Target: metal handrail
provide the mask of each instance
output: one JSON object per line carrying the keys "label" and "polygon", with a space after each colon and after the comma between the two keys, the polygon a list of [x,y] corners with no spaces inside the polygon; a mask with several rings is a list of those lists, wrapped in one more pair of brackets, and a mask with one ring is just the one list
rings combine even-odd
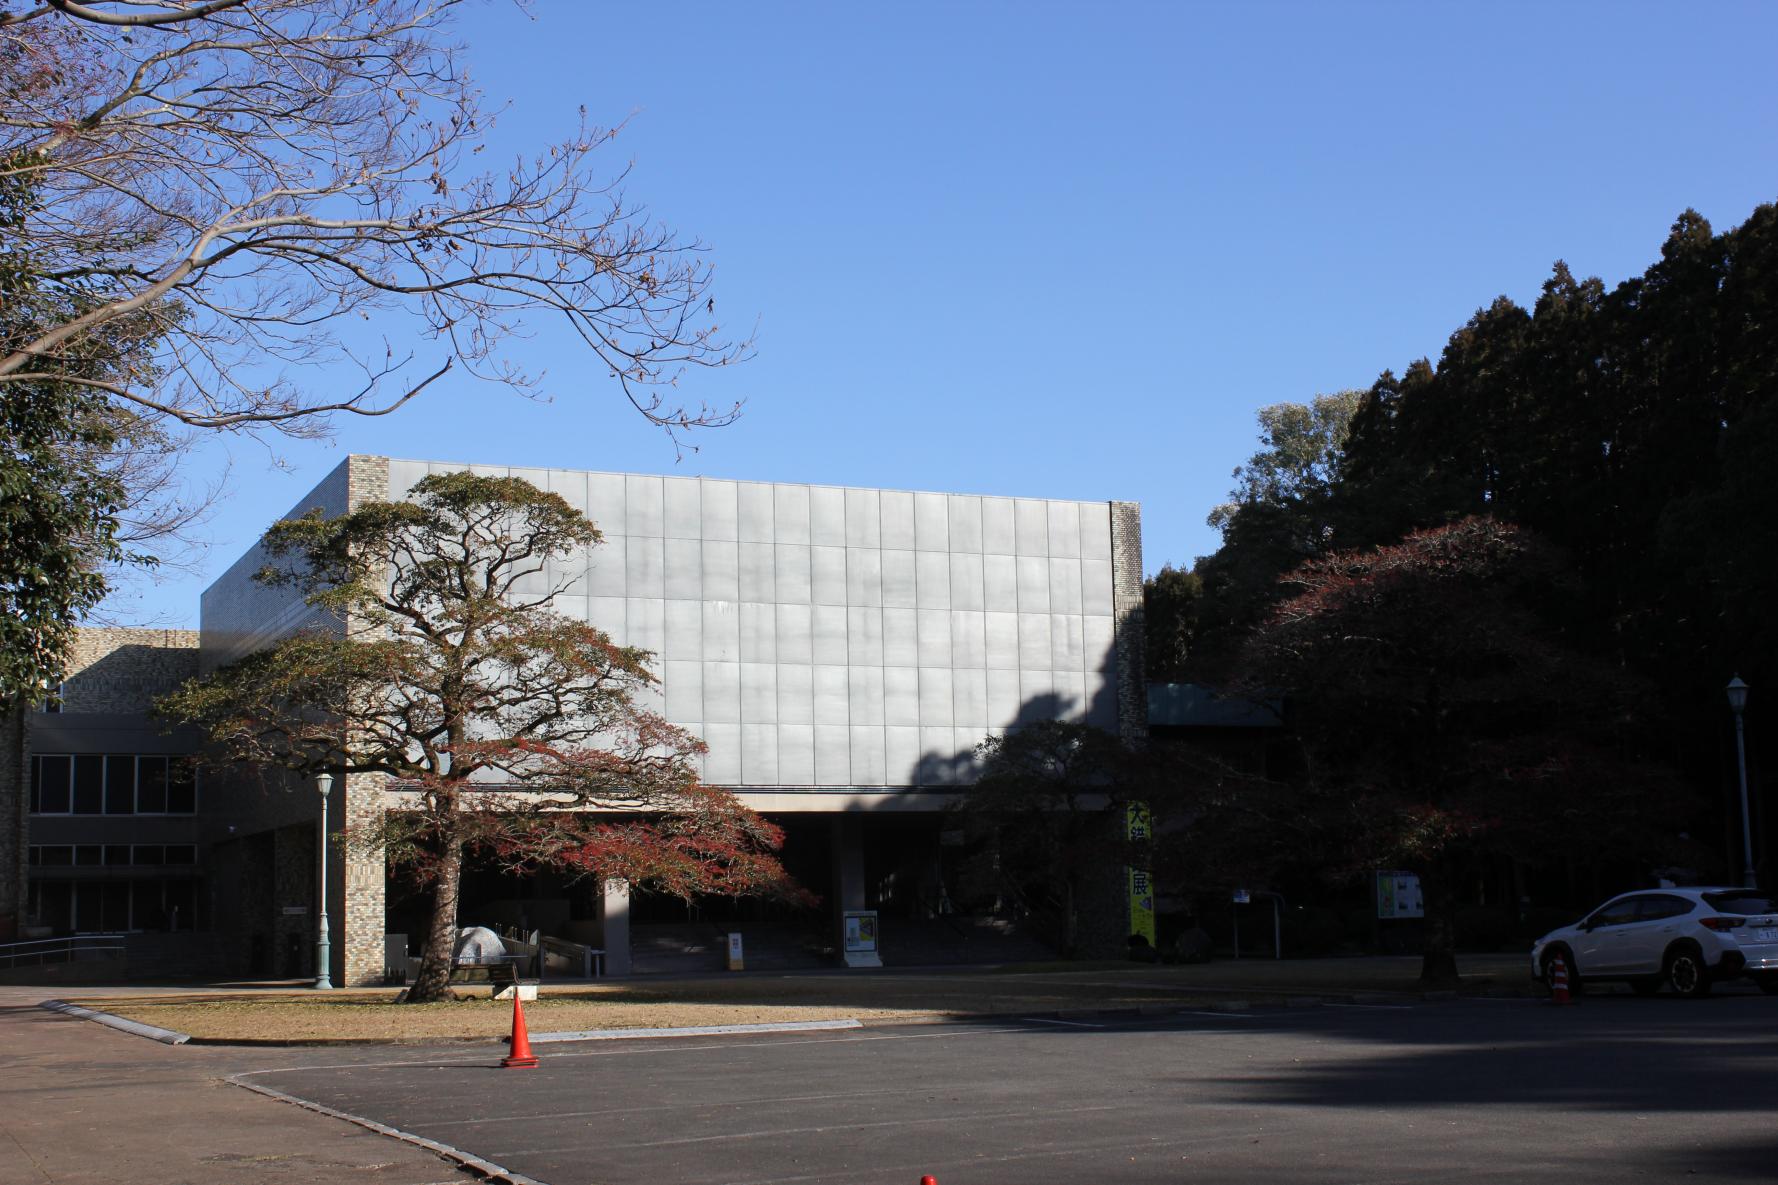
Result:
{"label": "metal handrail", "polygon": [[[21,959],[35,959],[34,965],[43,965],[50,961],[72,962],[77,954],[100,952],[121,952],[125,950],[123,933],[107,933],[29,940],[0,945],[0,960],[4,960],[4,967],[8,969],[18,966]],[[42,948],[30,950],[20,948]]]}

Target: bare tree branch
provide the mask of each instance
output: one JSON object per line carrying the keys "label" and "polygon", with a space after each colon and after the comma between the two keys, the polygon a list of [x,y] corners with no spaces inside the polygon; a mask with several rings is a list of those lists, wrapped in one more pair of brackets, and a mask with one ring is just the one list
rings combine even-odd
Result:
{"label": "bare tree branch", "polygon": [[[654,222],[622,193],[627,166],[601,164],[617,131],[586,123],[531,157],[492,168],[481,162],[494,118],[463,71],[463,50],[443,38],[459,0],[49,0],[35,8],[0,12],[0,60],[15,83],[0,90],[0,177],[28,183],[37,199],[21,231],[40,279],[70,295],[67,315],[0,346],[0,388],[58,373],[85,338],[120,320],[163,309],[153,365],[102,388],[140,413],[195,427],[318,435],[336,413],[386,415],[453,367],[531,395],[546,394],[541,380],[504,349],[540,315],[562,319],[636,409],[682,443],[685,429],[729,423],[740,410],[670,402],[689,368],[722,366],[750,355],[752,343],[720,334],[704,247]],[[401,365],[369,369],[364,387],[340,399],[329,368],[351,358],[353,324],[386,313],[410,319],[425,379],[405,378]]]}

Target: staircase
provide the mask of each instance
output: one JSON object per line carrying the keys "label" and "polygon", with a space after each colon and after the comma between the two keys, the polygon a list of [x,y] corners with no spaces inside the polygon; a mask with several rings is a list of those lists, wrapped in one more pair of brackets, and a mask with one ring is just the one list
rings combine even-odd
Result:
{"label": "staircase", "polygon": [[743,935],[745,970],[801,970],[833,965],[832,944],[813,926],[795,922],[752,922],[726,926],[708,923],[635,924],[631,930],[631,965],[633,974],[693,974],[726,969],[727,935],[731,928]]}
{"label": "staircase", "polygon": [[[1048,961],[1058,957],[1052,949],[1004,918],[951,916],[928,919],[880,918],[880,953],[885,965],[903,967],[1014,963]],[[630,938],[633,975],[685,975],[725,970],[728,926],[707,923],[635,924]],[[838,961],[833,939],[822,932],[822,922],[736,923],[732,928],[743,934],[745,970],[792,971],[835,966]]]}
{"label": "staircase", "polygon": [[1018,924],[1003,918],[949,915],[925,919],[885,917],[879,920],[881,956],[885,965],[898,967],[997,964],[1048,961],[1058,958],[1054,950],[1022,930]]}

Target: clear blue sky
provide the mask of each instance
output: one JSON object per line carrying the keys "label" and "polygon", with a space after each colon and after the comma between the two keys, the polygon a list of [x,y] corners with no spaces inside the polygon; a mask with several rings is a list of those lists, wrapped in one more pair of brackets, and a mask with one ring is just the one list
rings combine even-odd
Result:
{"label": "clear blue sky", "polygon": [[601,122],[632,116],[610,163],[635,162],[628,191],[669,224],[710,244],[726,325],[758,332],[758,358],[742,367],[694,376],[687,394],[718,404],[745,398],[746,415],[681,460],[564,341],[546,329],[513,349],[550,372],[554,402],[537,404],[467,380],[439,386],[394,418],[344,421],[331,445],[232,443],[231,496],[207,528],[214,545],[200,572],[171,579],[115,609],[123,617],[196,625],[198,592],[347,452],[759,479],[1142,502],[1147,568],[1186,563],[1217,545],[1204,519],[1254,445],[1257,407],[1356,385],[1440,348],[1451,330],[1499,293],[1530,303],[1555,258],[1613,284],[1647,266],[1678,212],[1693,205],[1723,229],[1778,195],[1778,5],[1172,3],[620,4],[537,0],[530,20],[497,0],[462,21],[468,61],[491,99],[511,101],[498,127],[503,149],[536,146],[571,128],[579,104]]}

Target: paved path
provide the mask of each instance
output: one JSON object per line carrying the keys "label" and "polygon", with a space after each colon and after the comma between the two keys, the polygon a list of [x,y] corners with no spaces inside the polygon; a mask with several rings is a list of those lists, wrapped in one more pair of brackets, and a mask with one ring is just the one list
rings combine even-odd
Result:
{"label": "paved path", "polygon": [[538,1071],[495,1071],[486,1056],[458,1049],[406,1050],[396,1057],[303,1058],[252,1080],[462,1148],[550,1185],[910,1185],[929,1172],[943,1185],[1131,1185],[1181,1181],[1317,1183],[1476,1182],[1768,1181],[1777,1175],[1778,1001],[1741,993],[1700,1002],[1615,996],[1566,1010],[1523,999],[1179,1015],[1168,1018],[1033,1019],[738,1039],[634,1042],[618,1047],[550,1047]]}
{"label": "paved path", "polygon": [[471,1180],[440,1157],[356,1126],[258,1096],[222,1081],[254,1059],[239,1051],[167,1046],[36,1008],[44,990],[0,988],[0,1181],[8,1185],[241,1185],[248,1182],[321,1182],[372,1185],[461,1185]]}
{"label": "paved path", "polygon": [[250,1049],[169,1047],[36,1009],[44,990],[0,989],[0,1182],[99,1183],[361,1182],[418,1185],[469,1180],[435,1154],[227,1083],[231,1075],[445,1142],[553,1185],[762,1185],[781,1182],[910,1185],[929,1172],[945,1185],[1177,1182],[1512,1182],[1554,1174],[1571,1181],[1767,1181],[1778,1175],[1778,1002],[1737,986],[1708,1001],[1598,997],[1570,1010],[1510,999],[1127,1017],[1035,1017],[768,1037],[698,1038],[544,1047],[537,1071],[497,1071],[495,1046]]}

